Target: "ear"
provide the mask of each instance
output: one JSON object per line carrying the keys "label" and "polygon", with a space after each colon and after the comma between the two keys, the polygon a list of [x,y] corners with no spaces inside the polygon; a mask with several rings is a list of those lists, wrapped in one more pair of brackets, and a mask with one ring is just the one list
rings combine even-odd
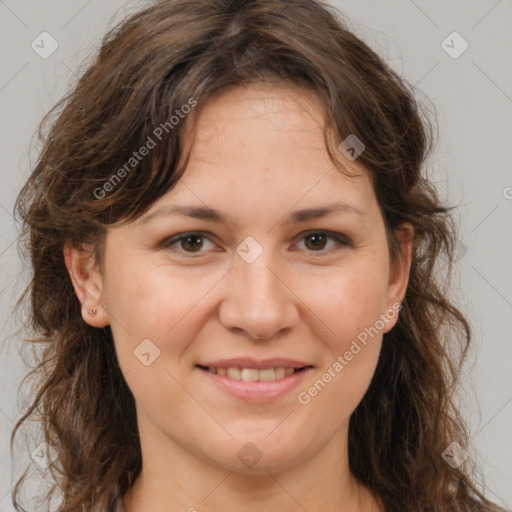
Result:
{"label": "ear", "polygon": [[414,234],[414,229],[413,225],[407,222],[402,222],[395,230],[395,235],[399,245],[400,251],[402,258],[398,255],[394,262],[391,263],[387,295],[387,305],[388,311],[394,311],[395,313],[392,319],[388,322],[384,332],[387,332],[393,328],[398,319],[399,304],[401,304],[405,296],[409,280],[410,270],[412,259],[412,253]]}
{"label": "ear", "polygon": [[77,296],[82,306],[82,316],[85,322],[94,327],[100,328],[109,325],[109,319],[106,311],[103,307],[102,293],[103,289],[103,280],[97,264],[94,252],[90,247],[86,246],[79,249],[67,242],[66,243],[63,250],[65,263]]}

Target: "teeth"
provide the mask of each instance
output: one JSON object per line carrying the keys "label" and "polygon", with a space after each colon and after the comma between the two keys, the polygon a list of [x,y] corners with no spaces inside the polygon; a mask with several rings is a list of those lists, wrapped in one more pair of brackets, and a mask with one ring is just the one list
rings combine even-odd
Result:
{"label": "teeth", "polygon": [[239,368],[229,367],[227,370],[227,376],[230,378],[237,380],[241,380],[241,371]]}
{"label": "teeth", "polygon": [[268,369],[259,370],[257,373],[258,373],[258,377],[260,381],[271,381],[275,380],[275,370],[272,368]]}
{"label": "teeth", "polygon": [[241,380],[245,382],[254,382],[258,380],[259,376],[259,371],[256,369],[247,369],[245,368],[241,370]]}
{"label": "teeth", "polygon": [[297,370],[294,368],[287,368],[283,367],[263,369],[237,368],[236,367],[222,368],[209,367],[209,372],[237,380],[241,380],[245,382],[268,381],[272,381],[284,378],[286,376],[292,375]]}
{"label": "teeth", "polygon": [[[279,368],[275,368],[274,371],[275,379],[279,379],[285,377],[286,373],[286,369],[283,367],[277,367]],[[294,369],[290,368],[290,371],[291,369],[293,374]]]}

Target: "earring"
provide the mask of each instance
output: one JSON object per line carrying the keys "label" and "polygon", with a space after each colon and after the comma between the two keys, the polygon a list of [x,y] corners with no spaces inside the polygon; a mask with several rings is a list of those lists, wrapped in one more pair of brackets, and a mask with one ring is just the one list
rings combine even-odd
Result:
{"label": "earring", "polygon": [[94,315],[98,312],[95,310],[88,310],[88,313],[93,316]]}

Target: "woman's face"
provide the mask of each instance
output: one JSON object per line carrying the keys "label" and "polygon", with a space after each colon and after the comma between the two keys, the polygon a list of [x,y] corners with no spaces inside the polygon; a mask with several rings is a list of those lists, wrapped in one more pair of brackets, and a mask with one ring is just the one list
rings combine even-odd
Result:
{"label": "woman's face", "polygon": [[[323,141],[321,104],[312,92],[282,87],[256,85],[227,91],[205,104],[195,120],[196,138],[187,169],[179,183],[136,221],[107,231],[103,272],[94,271],[84,283],[84,317],[92,326],[111,325],[121,369],[135,398],[143,451],[160,450],[240,472],[285,469],[322,453],[334,453],[345,448],[349,417],[361,400],[374,374],[383,336],[397,321],[397,305],[404,297],[409,265],[390,265],[384,224],[368,172],[345,157],[346,168],[359,176],[350,178],[333,168]],[[203,368],[210,365],[221,369],[215,374]],[[99,309],[95,318],[86,313],[86,309]],[[305,368],[289,376],[290,368]],[[402,248],[406,254],[411,244],[404,243]]]}

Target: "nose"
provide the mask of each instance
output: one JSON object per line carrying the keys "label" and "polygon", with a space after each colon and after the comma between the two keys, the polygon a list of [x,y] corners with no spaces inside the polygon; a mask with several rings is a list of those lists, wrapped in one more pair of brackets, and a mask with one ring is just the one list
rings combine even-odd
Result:
{"label": "nose", "polygon": [[295,296],[288,286],[282,268],[264,251],[256,260],[250,263],[239,257],[235,256],[234,267],[225,278],[225,294],[219,310],[220,321],[226,329],[242,331],[254,339],[268,339],[276,336],[282,331],[290,330],[298,322],[299,316],[295,300]]}

